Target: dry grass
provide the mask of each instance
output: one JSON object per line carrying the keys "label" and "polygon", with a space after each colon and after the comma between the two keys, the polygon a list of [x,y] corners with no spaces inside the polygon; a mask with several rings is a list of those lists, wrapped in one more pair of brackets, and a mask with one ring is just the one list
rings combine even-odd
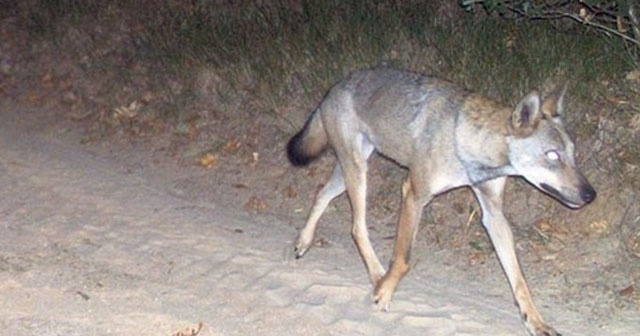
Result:
{"label": "dry grass", "polygon": [[[204,109],[231,125],[258,119],[270,124],[277,130],[274,141],[281,142],[301,124],[315,104],[330,86],[353,69],[383,64],[439,75],[511,104],[531,89],[559,81],[570,83],[569,120],[579,145],[580,161],[599,189],[603,201],[590,215],[597,217],[608,210],[620,213],[611,224],[626,240],[638,236],[639,207],[640,131],[640,76],[636,76],[640,62],[637,53],[618,40],[576,25],[552,26],[543,22],[509,22],[496,18],[468,15],[448,1],[371,1],[367,2],[282,0],[264,1],[195,1],[163,0],[159,1],[37,0],[9,0],[0,4],[1,19],[14,18],[25,34],[24,45],[31,50],[23,57],[48,57],[56,63],[49,71],[51,80],[62,83],[69,77],[75,80],[73,87],[60,86],[75,117],[92,120],[97,134],[127,131],[139,136],[155,132],[173,132],[179,136],[191,136],[195,116],[200,118]],[[44,75],[25,71],[25,78],[42,83]],[[564,209],[547,209],[550,216],[562,217]],[[585,228],[598,218],[585,220]]]}

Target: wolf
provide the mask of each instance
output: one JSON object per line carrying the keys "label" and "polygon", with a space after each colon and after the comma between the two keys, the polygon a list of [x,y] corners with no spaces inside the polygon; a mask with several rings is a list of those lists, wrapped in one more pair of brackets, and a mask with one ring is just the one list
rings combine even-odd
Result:
{"label": "wolf", "polygon": [[[503,194],[507,176],[520,176],[539,189],[570,208],[578,209],[593,201],[597,193],[576,166],[574,155],[574,144],[564,125],[563,117],[566,86],[557,88],[543,98],[537,91],[530,92],[513,109],[441,79],[420,74],[388,68],[375,68],[354,72],[330,89],[304,126],[287,144],[287,155],[294,167],[307,165],[330,147],[338,159],[329,181],[318,192],[305,225],[300,231],[294,247],[296,258],[302,257],[312,245],[318,221],[330,201],[346,190],[352,209],[352,226],[351,233],[374,288],[373,300],[383,310],[388,310],[391,298],[399,282],[410,269],[409,259],[423,208],[436,196],[452,189],[465,186],[471,188],[482,210],[482,223],[491,240],[508,281],[525,326],[531,335],[561,335],[545,323],[535,306],[516,255],[513,236],[508,222],[503,213]],[[367,182],[367,160],[374,151],[408,169],[407,177],[401,188],[402,199],[393,254],[388,271],[384,270],[371,245],[365,221]]]}

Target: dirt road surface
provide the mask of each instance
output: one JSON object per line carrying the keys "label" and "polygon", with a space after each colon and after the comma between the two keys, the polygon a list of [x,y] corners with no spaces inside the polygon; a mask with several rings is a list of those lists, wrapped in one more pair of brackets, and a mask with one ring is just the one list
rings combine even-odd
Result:
{"label": "dirt road surface", "polygon": [[[489,277],[471,282],[455,269],[437,263],[437,257],[417,256],[422,261],[400,286],[389,312],[376,312],[370,301],[370,287],[363,267],[348,239],[327,248],[313,250],[301,260],[292,259],[292,245],[296,232],[291,225],[267,216],[252,215],[241,210],[198,201],[198,194],[183,198],[171,188],[171,174],[147,173],[150,167],[138,166],[136,170],[110,156],[105,156],[82,145],[74,131],[38,110],[21,108],[6,100],[0,107],[0,300],[0,329],[4,335],[181,335],[476,335],[525,335],[503,275],[497,268]],[[613,316],[604,321],[566,310],[561,299],[543,295],[536,298],[545,317],[565,335],[633,335],[640,330],[639,317],[633,314]]]}

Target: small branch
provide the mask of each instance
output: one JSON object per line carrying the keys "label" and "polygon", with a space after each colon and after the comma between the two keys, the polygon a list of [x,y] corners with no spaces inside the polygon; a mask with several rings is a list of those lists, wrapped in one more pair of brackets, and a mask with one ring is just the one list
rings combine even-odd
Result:
{"label": "small branch", "polygon": [[[633,7],[630,8],[631,25],[632,25],[634,32],[634,37],[631,37],[617,30],[592,20],[588,20],[576,14],[559,11],[549,11],[539,15],[531,15],[524,12],[509,5],[508,9],[516,14],[530,19],[553,20],[564,18],[568,18],[583,24],[594,27],[622,38],[635,45],[640,47],[640,29],[637,24],[632,21],[635,19],[637,23],[637,17],[633,16],[632,17]],[[609,15],[609,13],[601,11],[596,12],[589,8],[592,13],[592,18],[599,13],[605,15]]]}
{"label": "small branch", "polygon": [[628,10],[632,28],[634,35],[635,39],[640,39],[640,24],[637,15],[636,10],[633,4],[629,4],[629,10]]}
{"label": "small branch", "polygon": [[[545,20],[556,20],[564,18],[570,19],[585,25],[593,27],[606,33],[614,35],[627,41],[640,48],[640,25],[635,5],[630,4],[628,11],[628,18],[616,14],[614,3],[607,6],[606,2],[602,5],[592,5],[585,1],[579,1],[581,14],[573,14],[577,7],[571,6],[577,2],[568,0],[552,3],[543,0],[542,5],[538,5],[536,11],[532,12],[518,8],[519,1],[499,1],[508,12],[514,13],[516,17],[522,17],[534,20],[536,19]],[[485,4],[487,0],[463,0],[459,3],[464,7],[469,7],[478,4]],[[627,23],[631,28],[632,34],[626,34],[626,27]],[[614,24],[617,28],[611,28]]]}
{"label": "small branch", "polygon": [[640,47],[640,40],[631,37],[626,34],[620,32],[616,30],[596,22],[586,20],[579,16],[574,14],[568,13],[559,13],[562,17],[566,17],[587,25],[592,26],[607,32],[622,38],[626,40],[631,43],[635,44],[636,46]]}

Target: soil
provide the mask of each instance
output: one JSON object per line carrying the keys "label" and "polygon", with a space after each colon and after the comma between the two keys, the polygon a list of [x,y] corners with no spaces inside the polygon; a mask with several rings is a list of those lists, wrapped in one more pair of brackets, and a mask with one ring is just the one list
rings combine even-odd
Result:
{"label": "soil", "polygon": [[[330,173],[334,158],[327,155],[307,169],[295,169],[288,164],[282,148],[291,134],[276,126],[268,114],[239,119],[218,115],[212,108],[195,111],[178,126],[148,126],[155,121],[118,123],[110,132],[98,133],[95,126],[99,118],[88,119],[73,109],[79,99],[65,84],[77,78],[50,77],[52,58],[18,63],[17,50],[4,46],[13,67],[4,71],[0,109],[0,225],[0,327],[8,335],[335,335],[525,335],[504,275],[478,220],[477,206],[468,190],[460,190],[441,196],[427,208],[414,250],[413,269],[399,286],[389,312],[377,312],[372,304],[366,272],[349,237],[350,208],[344,195],[335,200],[322,218],[316,246],[302,259],[293,258],[293,242],[315,194]],[[520,257],[539,309],[548,322],[565,335],[634,335],[640,332],[639,258],[630,253],[615,223],[638,220],[624,212],[626,204],[605,213],[587,209],[580,213],[563,209],[516,178],[510,183],[508,217],[512,220]],[[372,159],[369,223],[372,240],[381,260],[389,260],[403,171],[381,158]],[[615,191],[603,189],[597,202],[610,202]]]}

